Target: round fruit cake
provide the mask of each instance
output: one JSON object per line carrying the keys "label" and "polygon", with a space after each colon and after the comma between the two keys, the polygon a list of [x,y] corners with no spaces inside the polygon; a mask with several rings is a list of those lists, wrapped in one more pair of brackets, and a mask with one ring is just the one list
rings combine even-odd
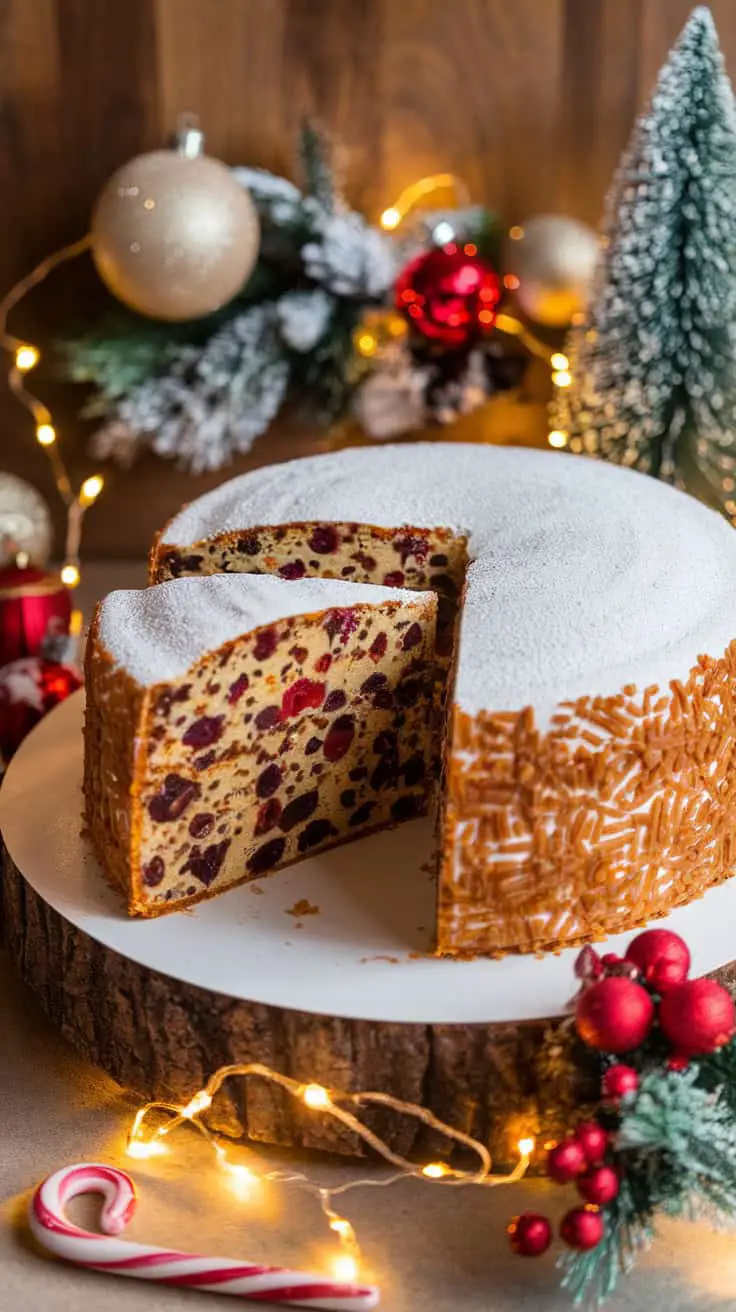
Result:
{"label": "round fruit cake", "polygon": [[[736,536],[724,520],[684,494],[638,473],[560,454],[457,444],[420,444],[353,449],[260,469],[230,481],[185,508],[162,530],[152,552],[147,608],[154,617],[169,591],[211,575],[231,575],[220,586],[257,589],[260,573],[282,580],[282,618],[266,622],[278,647],[277,671],[253,677],[260,629],[251,623],[228,666],[229,689],[248,660],[252,705],[223,711],[231,696],[212,676],[190,688],[189,667],[209,650],[206,592],[191,597],[195,647],[174,670],[131,669],[120,633],[132,625],[145,647],[147,626],[129,612],[116,628],[101,609],[88,654],[88,759],[115,760],[116,793],[101,767],[87,766],[87,816],[98,852],[110,870],[110,813],[125,806],[126,779],[148,807],[146,824],[127,814],[112,845],[124,850],[127,885],[159,857],[166,868],[187,865],[187,893],[177,872],[174,895],[132,908],[151,914],[299,857],[282,820],[292,801],[281,765],[296,753],[301,796],[310,746],[317,766],[334,724],[327,706],[339,704],[352,732],[348,775],[313,803],[322,846],[354,836],[350,818],[369,805],[367,828],[413,816],[439,788],[437,949],[459,955],[554,949],[633,928],[699,895],[732,873],[736,822],[735,717],[732,683],[736,667]],[[229,812],[246,831],[234,868],[199,887],[191,854],[191,828],[212,785],[212,844],[230,839]],[[278,765],[269,865],[259,833],[258,765]],[[183,779],[168,790],[201,790],[186,806],[174,799],[172,818],[156,822],[155,789],[165,796],[167,774]],[[159,723],[110,710],[116,699],[159,701]],[[319,620],[299,592],[318,577],[325,582]],[[249,784],[233,792],[233,763],[247,759]],[[201,723],[220,717],[222,737],[210,744]],[[164,853],[155,844],[166,823],[176,826]],[[430,598],[407,596],[413,591],[437,596],[437,635]],[[358,605],[343,591],[363,584]],[[407,632],[415,633],[417,650],[403,646]],[[325,623],[336,632],[322,649]],[[172,607],[180,622],[187,604]]]}

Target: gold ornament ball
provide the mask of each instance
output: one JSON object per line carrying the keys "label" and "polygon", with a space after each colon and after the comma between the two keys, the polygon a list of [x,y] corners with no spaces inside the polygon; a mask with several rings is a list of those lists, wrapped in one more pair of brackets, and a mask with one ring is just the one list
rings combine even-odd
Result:
{"label": "gold ornament ball", "polygon": [[222,163],[202,153],[192,158],[173,150],[159,150],[133,158],[113,175],[96,203],[92,220],[92,253],[98,273],[111,292],[128,307],[144,315],[161,320],[182,321],[202,316],[219,309],[241,290],[256,261],[259,247],[259,221],[250,194],[234,180],[230,170]]}
{"label": "gold ornament ball", "polygon": [[568,327],[574,315],[585,311],[590,296],[599,248],[598,234],[586,224],[564,216],[540,215],[511,230],[507,253],[507,265],[510,273],[520,280],[515,293],[519,306],[530,319],[541,324],[558,327]]}

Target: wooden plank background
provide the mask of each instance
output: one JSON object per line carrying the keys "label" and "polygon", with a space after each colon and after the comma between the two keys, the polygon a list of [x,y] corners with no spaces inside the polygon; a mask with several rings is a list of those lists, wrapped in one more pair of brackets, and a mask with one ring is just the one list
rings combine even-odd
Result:
{"label": "wooden plank background", "polygon": [[[162,144],[182,109],[201,115],[210,152],[232,163],[248,162],[288,172],[297,124],[304,112],[314,113],[345,142],[345,192],[374,219],[406,183],[425,173],[448,169],[464,176],[475,198],[493,206],[511,223],[543,210],[569,213],[595,224],[606,188],[637,111],[690,9],[689,0],[332,0],[0,0],[0,285],[3,289],[51,250],[85,231],[92,201],[113,170],[133,154]],[[193,479],[152,457],[127,472],[113,472],[106,496],[88,517],[87,553],[129,556],[143,552],[154,528],[179,505],[223,477]],[[18,312],[11,326],[44,343],[95,289],[90,271],[79,268],[54,277],[54,284]],[[45,459],[33,440],[27,416],[3,392],[0,396],[0,465],[27,477],[53,498]],[[53,402],[66,452],[76,473],[87,469],[84,427],[75,415],[76,393],[40,373],[38,386]],[[284,421],[256,447],[255,461],[284,458],[320,441]],[[736,75],[736,1],[713,0],[712,7],[729,67]]]}

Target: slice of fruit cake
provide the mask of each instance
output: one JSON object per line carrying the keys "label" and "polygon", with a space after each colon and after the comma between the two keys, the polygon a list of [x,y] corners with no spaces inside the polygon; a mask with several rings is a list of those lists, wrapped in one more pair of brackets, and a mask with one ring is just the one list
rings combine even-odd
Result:
{"label": "slice of fruit cake", "polygon": [[187,905],[350,838],[424,812],[434,780],[439,720],[436,714],[435,595],[327,579],[282,580],[267,575],[183,577],[146,590],[112,593],[97,609],[88,644],[86,661],[85,780],[86,820],[98,858],[111,881],[125,892],[132,915],[152,916]]}

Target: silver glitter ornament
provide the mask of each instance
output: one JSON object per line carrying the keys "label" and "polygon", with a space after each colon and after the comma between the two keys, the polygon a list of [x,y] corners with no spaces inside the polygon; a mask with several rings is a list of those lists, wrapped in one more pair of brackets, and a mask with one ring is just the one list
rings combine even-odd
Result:
{"label": "silver glitter ornament", "polygon": [[47,562],[51,552],[53,533],[50,511],[43,497],[34,487],[22,479],[8,472],[0,472],[0,567],[19,561],[22,565],[29,564],[44,566]]}

